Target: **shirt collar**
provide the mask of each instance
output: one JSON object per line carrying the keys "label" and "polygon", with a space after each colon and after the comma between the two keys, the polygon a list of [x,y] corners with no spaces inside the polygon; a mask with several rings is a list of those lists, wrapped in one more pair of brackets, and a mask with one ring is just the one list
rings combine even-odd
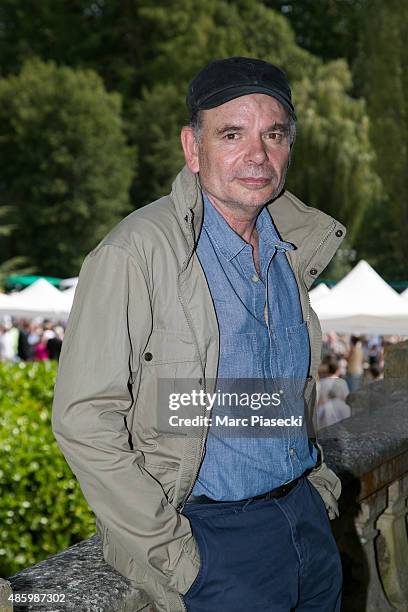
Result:
{"label": "shirt collar", "polygon": [[[206,193],[203,190],[204,214],[203,226],[217,246],[221,254],[229,261],[238,255],[248,244],[231,228],[223,217],[211,203]],[[281,250],[294,250],[295,248],[293,244],[281,240],[272,220],[271,216],[266,206],[259,213],[256,223],[260,242],[263,241]]]}
{"label": "shirt collar", "polygon": [[278,249],[286,251],[289,250],[295,250],[296,247],[291,243],[281,240],[280,236],[275,226],[267,206],[264,207],[259,214],[257,219],[256,226],[258,231],[259,239],[274,246]]}

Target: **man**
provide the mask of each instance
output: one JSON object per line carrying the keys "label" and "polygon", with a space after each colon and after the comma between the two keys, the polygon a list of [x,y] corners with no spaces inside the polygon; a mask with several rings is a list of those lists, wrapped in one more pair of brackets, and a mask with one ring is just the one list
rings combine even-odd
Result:
{"label": "man", "polygon": [[150,595],[159,612],[245,611],[340,610],[341,573],[338,553],[326,514],[335,517],[340,486],[337,478],[325,465],[317,448],[307,437],[305,428],[287,427],[282,434],[225,436],[209,426],[208,405],[203,405],[197,430],[183,435],[169,435],[159,385],[165,380],[175,393],[191,383],[191,389],[211,393],[218,379],[260,381],[303,381],[305,400],[312,407],[321,347],[320,327],[308,300],[308,288],[330,260],[345,233],[343,226],[322,212],[309,208],[283,189],[295,128],[295,115],[289,86],[279,68],[256,59],[231,58],[210,63],[191,82],[187,101],[192,123],[182,129],[181,138],[187,166],[176,178],[171,194],[129,215],[85,258],[63,345],[54,402],[53,425],[55,436],[95,513],[106,560]]}

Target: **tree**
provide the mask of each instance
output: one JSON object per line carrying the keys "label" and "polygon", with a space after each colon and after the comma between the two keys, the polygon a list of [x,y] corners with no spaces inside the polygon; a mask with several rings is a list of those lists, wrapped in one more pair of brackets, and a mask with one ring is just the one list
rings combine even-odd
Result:
{"label": "tree", "polygon": [[301,0],[265,0],[266,5],[282,13],[289,21],[296,34],[296,42],[303,48],[325,60],[331,60],[341,58],[346,58],[351,66],[355,59],[358,51],[359,36],[361,29],[361,25],[364,19],[365,9],[370,0]]}
{"label": "tree", "polygon": [[[299,117],[299,132],[287,185],[309,203],[337,216],[349,226],[351,240],[358,236],[364,210],[374,207],[378,198],[379,182],[373,167],[374,153],[368,138],[369,123],[364,103],[353,98],[351,76],[344,62],[324,62],[297,44],[295,34],[283,12],[290,18],[300,42],[310,48],[322,41],[321,57],[336,57],[337,44],[343,53],[351,41],[358,43],[354,32],[359,29],[357,18],[367,0],[326,0],[304,3],[250,0],[237,0],[233,3],[223,0],[167,0],[166,4],[149,0],[119,0],[115,2],[78,0],[60,4],[45,0],[40,5],[20,0],[5,0],[0,8],[0,51],[5,59],[1,64],[3,72],[13,70],[24,58],[36,53],[76,67],[92,67],[102,76],[107,87],[121,92],[124,97],[124,114],[129,141],[137,147],[136,171],[131,191],[133,206],[139,206],[168,191],[172,179],[183,162],[179,139],[179,129],[187,119],[184,101],[189,80],[208,60],[231,55],[245,55],[266,59],[283,67],[292,83]],[[266,4],[276,7],[281,13],[271,9]]]}
{"label": "tree", "polygon": [[351,74],[345,62],[340,60],[317,66],[312,74],[301,79],[293,85],[299,118],[298,135],[294,148],[293,167],[289,174],[288,187],[304,200],[339,219],[348,227],[348,245],[354,245],[361,227],[365,214],[369,212],[379,199],[381,192],[381,183],[374,169],[375,154],[370,142],[369,133],[369,121],[363,99],[353,99],[348,93],[352,85]]}
{"label": "tree", "polygon": [[408,242],[406,237],[408,224],[408,182],[407,178],[408,158],[408,113],[407,109],[408,87],[408,76],[406,67],[408,62],[408,47],[406,41],[406,34],[408,27],[408,4],[397,0],[382,1],[372,0],[368,3],[364,29],[362,33],[360,54],[355,67],[355,79],[361,94],[365,96],[371,125],[370,137],[376,152],[376,170],[381,178],[384,186],[384,196],[374,209],[371,217],[368,221],[365,234],[361,237],[361,246],[370,256],[370,260],[380,271],[391,279],[407,279]]}
{"label": "tree", "polygon": [[50,275],[76,275],[83,257],[125,212],[130,210],[129,193],[134,163],[134,152],[126,143],[121,115],[121,103],[119,95],[106,92],[101,78],[92,71],[75,71],[66,67],[59,67],[53,62],[45,63],[37,59],[28,61],[18,76],[13,76],[0,80],[0,156],[1,176],[0,205],[8,205],[12,210],[7,219],[14,227],[10,237],[4,237],[3,258],[23,256],[37,269]]}
{"label": "tree", "polygon": [[73,67],[94,69],[101,75],[108,89],[118,91],[125,95],[137,95],[141,81],[138,75],[145,65],[146,38],[150,33],[143,29],[143,24],[138,16],[138,3],[133,0],[118,0],[114,2],[101,0],[72,0],[68,1],[42,0],[3,0],[0,4],[0,75],[5,76],[18,73],[26,60],[37,57]]}
{"label": "tree", "polygon": [[[29,266],[26,258],[20,256],[16,256],[6,261],[0,262],[0,291],[6,286],[6,279],[9,275],[16,274],[33,274],[36,270],[31,266]],[[15,228],[13,225],[3,223],[3,219],[6,219],[7,215],[12,211],[12,207],[2,206],[4,207],[0,207],[0,237],[7,237],[11,235]]]}

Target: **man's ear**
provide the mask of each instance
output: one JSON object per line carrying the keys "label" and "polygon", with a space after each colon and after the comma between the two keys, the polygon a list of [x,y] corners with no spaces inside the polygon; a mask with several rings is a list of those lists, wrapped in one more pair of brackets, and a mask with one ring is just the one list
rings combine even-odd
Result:
{"label": "man's ear", "polygon": [[184,126],[181,131],[181,142],[187,166],[194,173],[198,173],[199,171],[198,144],[196,140],[193,128],[189,126]]}

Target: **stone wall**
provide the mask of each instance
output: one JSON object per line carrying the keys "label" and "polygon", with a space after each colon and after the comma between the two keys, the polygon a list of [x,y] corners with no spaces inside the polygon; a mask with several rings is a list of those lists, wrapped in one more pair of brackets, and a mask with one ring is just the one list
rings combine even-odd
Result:
{"label": "stone wall", "polygon": [[344,594],[342,611],[347,612],[369,612],[408,611],[408,534],[407,530],[408,470],[408,341],[388,347],[385,357],[385,379],[370,384],[348,398],[353,417],[321,431],[320,438],[325,449],[327,461],[340,476],[343,484],[339,519],[333,522],[333,528],[342,555],[344,576]]}
{"label": "stone wall", "polygon": [[[107,564],[103,559],[101,539],[96,535],[9,578],[14,594],[43,593],[55,594],[55,600],[51,607],[49,602],[39,603],[29,603],[22,605],[15,604],[14,609],[19,612],[27,610],[40,610],[50,612],[82,611],[97,612],[136,612],[141,610],[148,611],[147,604],[149,603],[144,593],[132,587],[131,583]],[[62,602],[60,596],[65,596]]]}

